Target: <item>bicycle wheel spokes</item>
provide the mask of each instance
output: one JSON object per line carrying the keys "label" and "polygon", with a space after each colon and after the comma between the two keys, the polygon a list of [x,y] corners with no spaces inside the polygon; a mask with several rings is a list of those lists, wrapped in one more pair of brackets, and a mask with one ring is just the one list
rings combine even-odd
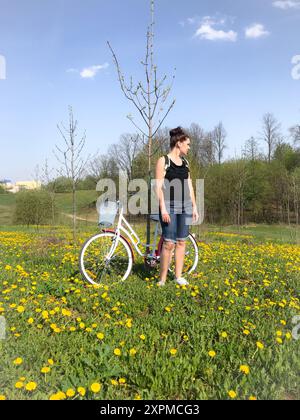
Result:
{"label": "bicycle wheel spokes", "polygon": [[105,285],[110,284],[124,280],[127,278],[131,270],[132,264],[132,257],[130,249],[124,240],[120,239],[112,255],[112,252],[116,239],[115,235],[111,233],[106,233],[97,235],[86,242],[81,252],[80,261],[80,265],[81,271],[84,276],[90,283],[98,285],[101,284]]}

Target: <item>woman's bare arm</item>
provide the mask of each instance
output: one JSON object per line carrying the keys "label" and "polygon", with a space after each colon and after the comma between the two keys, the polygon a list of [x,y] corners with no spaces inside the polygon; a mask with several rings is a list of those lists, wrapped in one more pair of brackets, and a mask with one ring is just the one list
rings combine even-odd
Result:
{"label": "woman's bare arm", "polygon": [[188,183],[190,192],[191,200],[192,200],[193,212],[193,221],[196,222],[199,220],[199,216],[197,207],[195,195],[193,186],[191,177],[189,172],[189,174]]}
{"label": "woman's bare arm", "polygon": [[165,174],[165,161],[164,157],[163,157],[158,160],[156,168],[156,194],[159,204],[159,205],[162,215],[163,222],[170,223],[170,217],[167,211],[164,198],[163,189],[164,180]]}

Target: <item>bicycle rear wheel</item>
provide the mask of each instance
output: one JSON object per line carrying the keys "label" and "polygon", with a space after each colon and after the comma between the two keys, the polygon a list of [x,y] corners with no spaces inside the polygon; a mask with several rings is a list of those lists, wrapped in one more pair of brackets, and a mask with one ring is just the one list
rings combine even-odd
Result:
{"label": "bicycle rear wheel", "polygon": [[108,257],[113,246],[116,240],[116,234],[108,232],[107,233],[97,234],[86,241],[81,251],[79,260],[80,270],[84,278],[93,285],[109,285],[123,281],[127,279],[132,269],[133,263],[133,257],[131,249],[127,242],[121,237],[111,258]]}

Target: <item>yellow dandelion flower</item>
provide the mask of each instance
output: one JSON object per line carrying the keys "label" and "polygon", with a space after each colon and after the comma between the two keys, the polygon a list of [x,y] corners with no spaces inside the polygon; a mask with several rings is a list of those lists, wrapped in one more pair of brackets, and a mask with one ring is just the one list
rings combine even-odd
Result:
{"label": "yellow dandelion flower", "polygon": [[208,354],[211,358],[215,358],[216,356],[216,352],[212,350],[211,351],[210,350]]}
{"label": "yellow dandelion flower", "polygon": [[4,395],[0,395],[0,401],[2,401],[6,400],[6,397]]}
{"label": "yellow dandelion flower", "polygon": [[126,383],[126,379],[124,378],[120,378],[119,381],[120,384],[122,385]]}
{"label": "yellow dandelion flower", "polygon": [[78,387],[77,390],[79,394],[83,397],[85,396],[86,392],[85,388],[81,387]]}
{"label": "yellow dandelion flower", "polygon": [[52,401],[59,400],[58,394],[54,394],[50,396],[49,399],[50,400]]}
{"label": "yellow dandelion flower", "polygon": [[18,389],[19,389],[23,388],[24,384],[23,382],[18,382],[15,384],[15,388]]}
{"label": "yellow dandelion flower", "polygon": [[48,311],[43,311],[42,314],[43,319],[48,319],[49,318],[49,314]]}
{"label": "yellow dandelion flower", "polygon": [[30,382],[25,386],[27,387],[25,387],[27,391],[31,392],[35,390],[37,388],[37,384],[34,382]]}
{"label": "yellow dandelion flower", "polygon": [[131,348],[129,352],[130,356],[135,356],[137,352],[137,350],[133,348],[132,349]]}
{"label": "yellow dandelion flower", "polygon": [[118,384],[119,383],[115,380],[113,379],[112,378],[111,383],[113,386],[117,386]]}
{"label": "yellow dandelion flower", "polygon": [[177,349],[171,349],[170,352],[171,355],[174,356],[177,354]]}
{"label": "yellow dandelion flower", "polygon": [[237,396],[236,392],[232,390],[228,392],[228,394],[231,399],[235,399]]}
{"label": "yellow dandelion flower", "polygon": [[119,348],[117,348],[114,350],[114,354],[117,356],[121,356],[122,352],[121,351]]}
{"label": "yellow dandelion flower", "polygon": [[103,340],[105,336],[104,335],[103,333],[99,333],[98,332],[97,337],[99,340]]}
{"label": "yellow dandelion flower", "polygon": [[249,375],[250,371],[250,370],[249,366],[245,365],[241,365],[243,366],[240,366],[240,372],[246,374],[244,375]]}
{"label": "yellow dandelion flower", "polygon": [[14,360],[13,363],[13,364],[17,366],[22,364],[23,363],[23,359],[22,358],[18,358]]}
{"label": "yellow dandelion flower", "polygon": [[146,338],[146,337],[143,333],[141,336],[140,334],[140,339],[144,341]]}
{"label": "yellow dandelion flower", "polygon": [[263,350],[265,347],[263,343],[259,342],[256,343],[258,349]]}
{"label": "yellow dandelion flower", "polygon": [[45,373],[43,374],[49,373],[51,369],[48,367],[44,367],[41,369],[41,373]]}
{"label": "yellow dandelion flower", "polygon": [[48,364],[52,366],[54,365],[54,361],[52,359],[48,359]]}
{"label": "yellow dandelion flower", "polygon": [[257,397],[253,396],[250,396],[249,399],[249,401],[257,401]]}
{"label": "yellow dandelion flower", "polygon": [[58,400],[65,400],[66,398],[66,394],[63,392],[61,391],[56,394]]}
{"label": "yellow dandelion flower", "polygon": [[24,306],[18,306],[17,309],[18,314],[19,313],[23,313],[25,310]]}
{"label": "yellow dandelion flower", "polygon": [[90,388],[93,393],[98,393],[100,392],[102,387],[101,384],[97,383],[93,383]]}
{"label": "yellow dandelion flower", "polygon": [[75,395],[75,391],[72,389],[68,389],[66,392],[66,396],[71,398],[72,397],[76,396]]}

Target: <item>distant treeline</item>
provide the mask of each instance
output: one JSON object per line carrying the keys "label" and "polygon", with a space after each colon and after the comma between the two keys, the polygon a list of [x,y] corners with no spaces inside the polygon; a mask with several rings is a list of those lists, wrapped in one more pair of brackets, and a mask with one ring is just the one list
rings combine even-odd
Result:
{"label": "distant treeline", "polygon": [[[193,179],[205,179],[205,203],[206,223],[231,223],[240,225],[252,222],[259,223],[299,223],[300,209],[300,126],[291,127],[289,136],[283,136],[280,129],[280,125],[272,114],[266,114],[263,119],[261,134],[257,138],[253,137],[245,142],[244,148],[240,156],[224,161],[224,152],[226,148],[227,134],[221,122],[210,132],[205,132],[198,124],[193,124],[186,130],[191,138],[191,150],[188,158]],[[112,146],[106,154],[93,157],[90,161],[84,177],[77,184],[77,190],[93,190],[100,179],[107,178],[115,180],[118,187],[118,180],[119,170],[125,171],[129,180],[139,178],[147,179],[147,164],[146,141],[140,136],[136,134],[123,134],[118,143]],[[165,128],[159,132],[154,141],[154,152],[152,157],[153,177],[155,177],[155,167],[157,159],[161,156],[169,152],[169,129]],[[59,193],[72,191],[72,182],[63,176],[44,185],[46,189]],[[263,144],[266,151],[262,151]]]}

